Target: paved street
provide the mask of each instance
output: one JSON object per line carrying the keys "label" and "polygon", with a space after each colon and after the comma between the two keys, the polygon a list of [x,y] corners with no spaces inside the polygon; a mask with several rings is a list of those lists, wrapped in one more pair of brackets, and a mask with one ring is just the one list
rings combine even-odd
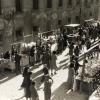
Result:
{"label": "paved street", "polygon": [[[88,100],[88,95],[87,95],[83,93],[79,94],[81,93],[75,92],[73,94],[73,92],[69,94],[65,93],[67,92],[67,83],[68,71],[67,67],[68,67],[69,60],[68,49],[67,49],[61,54],[63,55],[59,55],[57,59],[57,64],[59,68],[59,70],[55,76],[53,76],[54,83],[52,87],[52,100],[73,100],[74,97],[74,100]],[[0,81],[1,85],[0,83],[0,100],[24,100],[26,99],[22,96],[24,95],[23,89],[21,90],[20,91],[20,86],[22,82],[23,78],[22,75],[15,76],[14,74],[8,74],[8,77],[6,74],[6,77],[1,80]],[[40,100],[44,100],[44,96],[42,86],[43,88],[43,84],[41,84],[40,79],[41,81],[42,71],[41,69],[44,67],[41,65],[40,66],[36,66],[38,67],[36,68],[32,71],[33,73],[33,74],[32,78],[36,81],[36,85],[38,90]]]}
{"label": "paved street", "polygon": [[[67,83],[68,71],[67,66],[68,68],[69,61],[68,48],[66,48],[66,49],[62,54],[57,57],[57,65],[59,69],[59,70],[56,75],[53,76],[54,84],[52,86],[52,100],[74,100],[72,99],[77,100],[88,100],[88,95],[84,93],[74,92],[73,92],[69,94],[67,94]],[[17,77],[14,73],[8,73],[4,76],[0,76],[1,77],[2,77],[4,78],[1,78],[0,83],[0,100],[25,100],[24,95],[24,89],[20,90],[20,86],[23,80],[23,79],[22,75],[18,75]],[[44,100],[43,87],[43,83],[42,85],[40,81],[41,79],[42,74],[43,76],[42,71],[43,65],[39,65],[39,67],[37,64],[36,68],[33,68],[32,73],[33,71],[32,80],[33,78],[36,82],[36,85],[37,87],[40,100]],[[81,64],[84,62],[80,61]]]}

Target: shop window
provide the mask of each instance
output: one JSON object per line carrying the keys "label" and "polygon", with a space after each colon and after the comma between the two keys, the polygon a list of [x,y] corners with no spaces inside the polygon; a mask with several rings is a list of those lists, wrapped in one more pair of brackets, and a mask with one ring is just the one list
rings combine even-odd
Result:
{"label": "shop window", "polygon": [[52,0],[47,0],[47,8],[52,8]]}
{"label": "shop window", "polygon": [[23,0],[15,0],[16,10],[16,12],[22,12],[22,2],[21,1]]}
{"label": "shop window", "polygon": [[58,2],[58,6],[61,7],[63,6],[63,0],[59,0]]}
{"label": "shop window", "polygon": [[38,9],[39,7],[39,1],[37,0],[33,0],[33,9]]}
{"label": "shop window", "polygon": [[16,38],[17,40],[21,40],[23,38],[23,34],[22,29],[18,29],[17,31],[16,29]]}

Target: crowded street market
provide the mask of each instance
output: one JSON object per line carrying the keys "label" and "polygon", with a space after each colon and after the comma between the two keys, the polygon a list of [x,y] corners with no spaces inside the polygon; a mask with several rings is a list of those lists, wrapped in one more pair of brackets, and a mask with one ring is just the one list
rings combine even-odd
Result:
{"label": "crowded street market", "polygon": [[[67,73],[65,73],[63,77],[64,79],[65,77],[64,82],[66,81],[65,87],[66,95],[65,97],[71,93],[75,92],[82,93],[86,93],[86,97],[90,100],[99,100],[100,96],[100,66],[100,59],[99,55],[100,49],[100,37],[99,33],[100,31],[100,27],[99,23],[93,24],[87,21],[83,22],[85,23],[79,24],[72,24],[66,25],[56,30],[50,31],[48,36],[48,32],[41,33],[41,37],[39,36],[38,35],[39,40],[36,42],[25,43],[23,42],[12,44],[11,45],[12,47],[10,51],[8,51],[1,53],[0,64],[1,77],[5,77],[7,74],[9,70],[10,72],[8,73],[12,74],[16,74],[15,75],[14,77],[20,75],[23,77],[19,88],[19,92],[23,90],[24,89],[25,96],[26,100],[32,96],[33,100],[38,100],[38,99],[42,100],[40,95],[42,90],[40,89],[43,89],[44,95],[45,100],[68,100],[66,99],[53,99],[52,94],[53,87],[56,82],[54,79],[61,69],[68,69]],[[24,96],[22,99],[14,99],[8,98],[10,99],[3,99],[6,100],[23,100]],[[1,78],[1,85],[5,79]],[[39,71],[39,72],[38,75],[34,74]],[[1,96],[0,100],[3,100]],[[80,99],[74,99],[77,100],[82,100]],[[94,99],[94,98],[98,98],[99,99]],[[38,76],[39,74],[42,76]],[[2,94],[1,91],[0,94]],[[42,74],[39,73],[44,73]],[[29,88],[32,87],[31,89]],[[86,99],[81,99],[84,100]]]}
{"label": "crowded street market", "polygon": [[100,0],[0,0],[0,100],[100,100]]}

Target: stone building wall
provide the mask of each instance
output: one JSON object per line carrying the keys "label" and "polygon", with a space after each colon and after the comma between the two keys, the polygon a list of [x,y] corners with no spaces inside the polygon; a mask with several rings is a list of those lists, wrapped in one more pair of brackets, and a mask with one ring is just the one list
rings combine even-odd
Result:
{"label": "stone building wall", "polygon": [[[47,0],[38,0],[38,9],[34,10],[33,7],[33,0],[20,0],[21,2],[22,8],[22,12],[17,12],[16,14],[15,0],[1,0],[1,6],[2,14],[0,15],[2,20],[5,20],[5,18],[3,18],[5,13],[10,12],[8,11],[14,12],[14,15],[12,19],[10,19],[14,22],[13,25],[15,27],[11,27],[14,28],[13,35],[10,39],[14,38],[13,39],[12,43],[15,42],[23,41],[24,39],[22,38],[18,40],[17,41],[16,35],[16,31],[18,31],[17,34],[20,30],[22,37],[23,35],[25,36],[29,34],[33,34],[34,32],[35,36],[37,34],[36,30],[38,31],[38,29],[42,32],[57,28],[61,25],[63,25],[73,23],[79,23],[86,19],[88,19],[93,18],[98,19],[98,11],[99,13],[98,7],[100,3],[100,0],[77,0],[72,0],[72,1],[72,5],[70,5],[69,6],[68,1],[71,1],[71,0],[62,0],[63,2],[62,6],[60,8],[58,5],[58,0],[52,0],[52,8],[47,8]],[[87,1],[87,7],[86,5],[85,1]],[[77,1],[80,1],[80,3],[77,3]],[[6,28],[2,29],[5,30],[5,29]],[[34,30],[35,28],[37,29],[35,30]],[[6,41],[5,44],[6,46]],[[6,33],[5,34],[6,36]]]}

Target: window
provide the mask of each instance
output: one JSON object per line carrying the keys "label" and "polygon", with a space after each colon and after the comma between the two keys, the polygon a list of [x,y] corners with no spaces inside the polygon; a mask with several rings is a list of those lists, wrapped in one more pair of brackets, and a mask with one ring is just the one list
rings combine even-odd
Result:
{"label": "window", "polygon": [[63,5],[63,0],[59,0],[58,5],[60,7],[64,6]]}
{"label": "window", "polygon": [[68,0],[68,5],[72,5],[72,0]]}
{"label": "window", "polygon": [[33,0],[33,9],[38,9],[39,8],[38,4],[39,4],[38,0]]}
{"label": "window", "polygon": [[17,31],[16,29],[16,38],[17,40],[21,40],[23,38],[23,34],[22,29],[18,29]]}
{"label": "window", "polygon": [[76,5],[79,5],[80,4],[80,0],[76,0]]}
{"label": "window", "polygon": [[68,17],[68,24],[72,23],[71,22],[71,17]]}
{"label": "window", "polygon": [[38,32],[38,26],[33,26],[33,32]]}
{"label": "window", "polygon": [[84,6],[87,6],[88,4],[88,0],[84,0]]}
{"label": "window", "polygon": [[79,23],[80,19],[79,16],[75,16],[77,17],[74,19],[76,19],[76,23]]}
{"label": "window", "polygon": [[58,25],[61,25],[62,21],[60,20],[58,20]]}
{"label": "window", "polygon": [[16,10],[16,12],[22,12],[22,4],[21,0],[15,0]]}
{"label": "window", "polygon": [[2,11],[1,6],[1,0],[0,1],[0,16]]}
{"label": "window", "polygon": [[0,42],[4,41],[3,40],[3,34],[0,34]]}
{"label": "window", "polygon": [[47,0],[47,8],[52,8],[52,0]]}
{"label": "window", "polygon": [[92,16],[92,12],[90,12],[90,18]]}

